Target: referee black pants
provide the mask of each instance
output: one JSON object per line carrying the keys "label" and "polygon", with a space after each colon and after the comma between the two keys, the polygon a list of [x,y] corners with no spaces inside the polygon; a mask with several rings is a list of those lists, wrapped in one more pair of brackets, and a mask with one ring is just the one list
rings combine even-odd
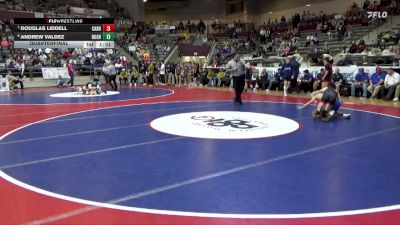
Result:
{"label": "referee black pants", "polygon": [[245,76],[243,75],[239,76],[233,76],[233,86],[235,90],[235,102],[240,103],[242,103],[241,95],[242,95],[244,89],[245,83]]}
{"label": "referee black pants", "polygon": [[112,89],[112,90],[117,91],[116,75],[109,75],[109,83]]}

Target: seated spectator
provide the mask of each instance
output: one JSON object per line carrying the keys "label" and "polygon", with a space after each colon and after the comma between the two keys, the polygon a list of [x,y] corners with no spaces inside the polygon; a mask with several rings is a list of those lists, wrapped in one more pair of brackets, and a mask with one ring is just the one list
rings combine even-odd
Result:
{"label": "seated spectator", "polygon": [[312,53],[316,50],[314,49],[317,49],[317,45],[315,41],[313,40],[311,40],[309,48],[310,49],[310,53]]}
{"label": "seated spectator", "polygon": [[282,73],[282,69],[280,68],[278,68],[278,70],[274,75],[271,81],[270,82],[268,87],[266,91],[268,93],[271,91],[269,90],[281,88],[283,85]]}
{"label": "seated spectator", "polygon": [[299,93],[301,92],[299,91],[304,91],[306,93],[310,91],[311,93],[313,89],[313,77],[311,73],[309,73],[309,70],[305,70],[304,73],[303,77],[301,78],[299,87],[298,92]]}
{"label": "seated spectator", "polygon": [[346,66],[353,65],[353,62],[349,59],[347,58],[347,54],[343,54],[341,58],[342,59],[338,61],[336,65],[339,66]]}
{"label": "seated spectator", "polygon": [[369,60],[368,56],[363,56],[362,61],[358,63],[357,62],[357,66],[374,66],[376,65]]}
{"label": "seated spectator", "polygon": [[32,65],[36,68],[44,66],[43,65],[42,61],[35,55],[32,57],[34,57],[32,61]]}
{"label": "seated spectator", "polygon": [[365,40],[360,40],[358,45],[357,48],[357,53],[361,53],[364,52],[364,51],[367,47],[364,41]]}
{"label": "seated spectator", "polygon": [[317,48],[315,48],[313,53],[309,55],[309,63],[312,64],[316,65],[318,63],[318,59],[321,59],[322,58],[322,54],[319,52]]}
{"label": "seated spectator", "polygon": [[285,57],[289,55],[290,53],[290,51],[291,49],[289,44],[288,44],[284,47],[283,52],[283,57]]}
{"label": "seated spectator", "polygon": [[311,36],[307,36],[306,41],[306,45],[304,46],[308,47],[310,45],[311,41]]}
{"label": "seated spectator", "polygon": [[[395,72],[393,68],[391,68],[388,70],[388,74],[385,76],[384,85],[381,86],[380,91],[385,100],[389,100],[393,98],[394,95],[396,95],[395,91],[400,83],[400,75],[396,72]],[[398,101],[398,94],[397,92],[397,96],[395,96],[393,100]]]}
{"label": "seated spectator", "polygon": [[391,55],[395,54],[393,51],[393,47],[391,46],[387,48],[386,48],[382,51],[382,55]]}
{"label": "seated spectator", "polygon": [[128,77],[129,73],[124,69],[126,68],[123,68],[120,73],[119,76],[119,80],[120,86],[127,86],[128,84]]}
{"label": "seated spectator", "polygon": [[384,83],[385,78],[385,74],[382,70],[380,66],[376,67],[376,72],[371,75],[368,88],[367,88],[368,90],[371,95],[371,99],[373,99],[377,97],[377,93],[378,94],[382,84]]}
{"label": "seated spectator", "polygon": [[359,70],[355,77],[353,82],[351,84],[351,96],[354,97],[356,96],[356,89],[362,88],[363,92],[363,97],[367,97],[367,89],[369,78],[368,74],[364,72],[364,70],[363,68],[359,68]]}
{"label": "seated spectator", "polygon": [[255,91],[260,87],[260,83],[259,72],[257,70],[253,70],[251,76],[251,78],[248,85],[249,89],[253,89]]}
{"label": "seated spectator", "polygon": [[313,83],[313,91],[319,90],[321,88],[322,80],[323,77],[325,73],[325,69],[323,68],[321,68],[320,73],[318,73]]}
{"label": "seated spectator", "polygon": [[266,90],[268,87],[269,83],[269,79],[268,74],[266,70],[267,69],[263,69],[261,72],[260,77],[259,76],[260,82],[259,87],[261,87],[261,88]]}
{"label": "seated spectator", "polygon": [[390,42],[391,40],[391,34],[389,31],[385,33],[381,36],[382,42]]}
{"label": "seated spectator", "polygon": [[332,76],[332,80],[335,85],[337,93],[340,93],[341,90],[344,85],[345,85],[346,81],[344,78],[344,77],[340,72],[339,68],[336,68],[335,71]]}
{"label": "seated spectator", "polygon": [[363,5],[363,9],[366,10],[368,9],[370,5],[370,1],[368,0],[366,0]]}
{"label": "seated spectator", "polygon": [[372,47],[370,52],[367,54],[370,56],[380,55],[382,54],[381,49],[381,48],[377,46],[373,46],[375,47]]}
{"label": "seated spectator", "polygon": [[10,44],[7,39],[6,37],[2,37],[2,39],[0,43],[1,48],[4,49],[8,49],[10,45]]}
{"label": "seated spectator", "polygon": [[327,21],[324,21],[322,24],[321,28],[321,32],[323,33],[327,33],[329,30],[329,26]]}
{"label": "seated spectator", "polygon": [[313,41],[315,45],[318,45],[319,44],[319,40],[318,40],[317,36],[311,36],[311,41]]}
{"label": "seated spectator", "polygon": [[395,30],[394,34],[392,35],[392,39],[394,43],[394,44],[398,45],[399,43],[400,35],[399,30]]}
{"label": "seated spectator", "polygon": [[352,41],[351,44],[351,46],[349,48],[348,53],[353,53],[351,54],[357,53],[358,47],[356,43],[354,42],[356,41]]}
{"label": "seated spectator", "polygon": [[19,71],[20,75],[20,77],[21,79],[24,75],[25,65],[24,61],[20,58],[19,57],[16,61],[16,63],[15,68]]}
{"label": "seated spectator", "polygon": [[11,57],[10,59],[6,61],[6,65],[7,73],[10,74],[14,73],[16,70],[15,64],[13,59]]}

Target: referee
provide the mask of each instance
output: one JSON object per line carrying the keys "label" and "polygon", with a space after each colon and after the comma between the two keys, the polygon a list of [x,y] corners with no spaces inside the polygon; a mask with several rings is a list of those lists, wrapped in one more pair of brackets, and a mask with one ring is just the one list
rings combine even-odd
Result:
{"label": "referee", "polygon": [[245,68],[245,63],[244,61],[240,59],[240,54],[237,53],[232,60],[229,61],[226,67],[227,67],[226,72],[229,73],[233,80],[233,86],[235,90],[235,96],[234,100],[233,100],[236,105],[242,105],[242,101],[241,96],[244,89],[245,83],[245,78],[244,74]]}

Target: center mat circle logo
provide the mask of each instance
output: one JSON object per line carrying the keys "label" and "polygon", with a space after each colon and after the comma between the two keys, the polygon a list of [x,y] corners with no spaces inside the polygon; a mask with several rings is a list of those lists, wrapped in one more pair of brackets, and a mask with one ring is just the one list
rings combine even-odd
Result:
{"label": "center mat circle logo", "polygon": [[203,112],[195,112],[170,115],[155,119],[149,124],[152,128],[161,132],[181,136],[200,138],[219,139],[245,139],[269,137],[282,135],[296,131],[301,126],[295,121],[284,117],[268,114],[248,112],[224,111],[207,111]]}

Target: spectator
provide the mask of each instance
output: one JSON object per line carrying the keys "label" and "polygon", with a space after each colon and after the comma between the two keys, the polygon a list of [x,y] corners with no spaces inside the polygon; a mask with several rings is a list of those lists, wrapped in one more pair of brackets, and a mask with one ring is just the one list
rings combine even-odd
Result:
{"label": "spectator", "polygon": [[282,78],[282,69],[280,68],[278,68],[278,70],[274,75],[266,91],[268,93],[270,93],[270,90],[274,89],[277,88],[275,89],[281,88],[283,83]]}
{"label": "spectator", "polygon": [[260,40],[261,44],[266,44],[267,37],[266,36],[266,31],[264,27],[263,26],[260,30],[259,35],[260,33]]}
{"label": "spectator", "polygon": [[374,64],[369,60],[368,56],[364,55],[366,56],[363,56],[362,61],[358,63],[357,62],[357,66],[372,66],[376,65]]}
{"label": "spectator", "polygon": [[74,67],[73,60],[71,59],[68,64],[67,67],[68,74],[70,78],[70,80],[66,83],[69,84],[70,84],[72,88],[73,85],[74,87],[75,68],[74,70]]}
{"label": "spectator", "polygon": [[298,91],[299,94],[301,92],[299,91],[304,91],[306,93],[310,91],[311,93],[313,89],[313,78],[312,74],[309,73],[309,70],[305,70],[304,73],[303,77],[301,79]]}
{"label": "spectator", "polygon": [[10,45],[10,44],[7,39],[6,37],[2,37],[2,39],[0,43],[1,48],[4,49],[8,49]]}
{"label": "spectator", "polygon": [[342,59],[338,61],[336,65],[339,66],[346,66],[353,65],[353,62],[349,59],[347,58],[347,54],[343,54],[341,58]]}
{"label": "spectator", "polygon": [[[384,85],[381,86],[380,90],[382,97],[384,97],[385,100],[389,100],[394,97],[392,96],[394,95],[398,85],[399,85],[400,81],[400,75],[396,72],[395,72],[393,68],[391,68],[388,70],[388,74],[385,76]],[[398,102],[398,93],[393,100],[397,100]],[[385,94],[386,91],[386,96]]]}
{"label": "spectator", "polygon": [[380,66],[376,67],[376,72],[372,74],[370,78],[370,82],[368,88],[367,88],[369,92],[371,95],[371,99],[373,99],[377,97],[377,93],[378,94],[382,84],[383,84],[385,79],[385,75],[382,70]]}
{"label": "spectator", "polygon": [[363,97],[367,97],[367,89],[369,78],[368,74],[364,72],[364,70],[363,68],[359,68],[359,70],[355,77],[355,80],[352,82],[351,87],[351,96],[354,97],[356,96],[356,90],[360,88],[362,88],[363,92]]}
{"label": "spectator", "polygon": [[8,64],[6,61],[6,65],[7,73],[10,74],[14,74],[16,70],[15,64],[13,59],[11,57],[9,61],[8,59]]}
{"label": "spectator", "polygon": [[383,49],[382,53],[380,54],[385,55],[393,55],[394,54],[393,49],[393,48],[391,45],[390,47]]}
{"label": "spectator", "polygon": [[261,84],[261,88],[266,90],[267,88],[268,90],[269,80],[269,79],[266,69],[264,69],[261,71],[260,80]]}
{"label": "spectator", "polygon": [[147,82],[151,87],[156,81],[156,77],[153,76],[156,76],[155,72],[155,68],[153,63],[152,62],[148,65],[147,70]]}
{"label": "spectator", "polygon": [[340,93],[341,89],[345,84],[346,81],[345,81],[344,77],[340,72],[339,68],[336,68],[334,74],[332,76],[332,81],[334,82],[336,89],[337,93]]}
{"label": "spectator", "polygon": [[317,50],[319,49],[315,48],[313,53],[309,55],[309,63],[312,64],[316,65],[318,62],[318,58],[319,60],[322,56],[322,54]]}
{"label": "spectator", "polygon": [[205,30],[206,30],[206,26],[203,21],[202,18],[197,26],[198,26],[199,33],[204,34]]}
{"label": "spectator", "polygon": [[161,83],[166,83],[167,79],[166,74],[166,67],[164,63],[165,62],[161,62],[161,64],[159,72]]}
{"label": "spectator", "polygon": [[119,80],[120,86],[124,86],[122,85],[127,86],[128,84],[128,75],[129,75],[125,68],[123,68],[120,73],[119,76]]}
{"label": "spectator", "polygon": [[321,32],[323,33],[327,33],[329,30],[329,26],[327,21],[324,21],[322,24],[321,28]]}
{"label": "spectator", "polygon": [[366,0],[363,5],[363,9],[365,10],[369,10],[368,9],[370,5],[370,1],[368,0]]}
{"label": "spectator", "polygon": [[357,53],[358,49],[358,47],[355,41],[353,41],[352,40],[351,45],[349,48],[348,53],[353,53],[351,54]]}
{"label": "spectator", "polygon": [[364,41],[365,40],[360,40],[358,45],[357,48],[357,53],[361,53],[364,52],[364,51],[367,47]]}
{"label": "spectator", "polygon": [[325,69],[323,68],[321,68],[320,71],[321,72],[317,74],[316,78],[313,83],[313,91],[316,91],[320,89],[321,87],[322,79],[325,73]]}

